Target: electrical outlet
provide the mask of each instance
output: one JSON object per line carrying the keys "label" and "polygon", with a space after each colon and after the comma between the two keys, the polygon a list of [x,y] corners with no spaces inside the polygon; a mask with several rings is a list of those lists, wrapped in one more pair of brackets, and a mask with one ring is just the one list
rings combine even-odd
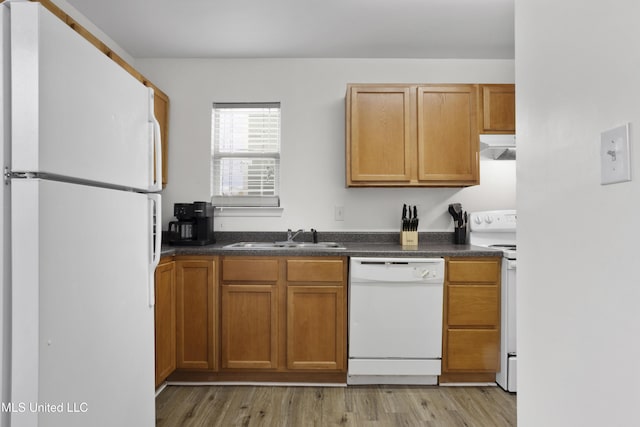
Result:
{"label": "electrical outlet", "polygon": [[623,182],[631,180],[630,167],[629,144],[629,123],[610,130],[605,131],[601,133],[601,146],[600,150],[601,166],[601,185]]}
{"label": "electrical outlet", "polygon": [[334,211],[334,217],[335,221],[344,221],[344,207],[342,206],[335,206]]}

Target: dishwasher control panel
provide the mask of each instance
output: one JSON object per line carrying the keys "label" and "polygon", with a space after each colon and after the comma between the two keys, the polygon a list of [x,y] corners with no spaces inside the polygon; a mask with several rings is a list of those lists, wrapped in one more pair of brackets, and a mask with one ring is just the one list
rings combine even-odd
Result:
{"label": "dishwasher control panel", "polygon": [[351,258],[350,281],[364,282],[407,283],[413,282],[432,283],[442,283],[444,280],[444,260],[441,258],[361,258],[355,257]]}

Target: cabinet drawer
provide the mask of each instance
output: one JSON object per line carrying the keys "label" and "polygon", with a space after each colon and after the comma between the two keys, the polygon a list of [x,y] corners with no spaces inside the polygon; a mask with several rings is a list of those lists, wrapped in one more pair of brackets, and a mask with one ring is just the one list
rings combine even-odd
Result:
{"label": "cabinet drawer", "polygon": [[343,268],[344,264],[342,260],[287,260],[287,280],[293,282],[343,282]]}
{"label": "cabinet drawer", "polygon": [[448,299],[447,322],[449,326],[494,326],[499,324],[499,288],[495,285],[476,285],[472,286],[456,285],[447,285],[447,292]]}
{"label": "cabinet drawer", "polygon": [[447,267],[448,267],[447,276],[449,282],[462,282],[466,283],[483,282],[498,282],[500,274],[500,259],[494,259],[490,260],[449,260]]}
{"label": "cabinet drawer", "polygon": [[447,345],[446,370],[468,371],[475,372],[496,372],[499,367],[499,329],[451,329],[447,331]]}
{"label": "cabinet drawer", "polygon": [[222,262],[222,281],[254,281],[273,282],[278,280],[279,272],[279,264],[277,259],[252,258],[225,258]]}

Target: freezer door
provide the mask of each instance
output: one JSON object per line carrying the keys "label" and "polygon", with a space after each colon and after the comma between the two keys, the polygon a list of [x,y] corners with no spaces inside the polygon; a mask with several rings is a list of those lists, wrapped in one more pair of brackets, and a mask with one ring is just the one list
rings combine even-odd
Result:
{"label": "freezer door", "polygon": [[11,6],[11,44],[12,170],[16,172],[38,172],[148,191],[161,190],[160,179],[154,178],[154,166],[160,171],[161,152],[158,125],[153,116],[153,91],[142,84],[37,2],[14,2]]}
{"label": "freezer door", "polygon": [[[153,267],[149,198],[143,194],[33,179],[12,180],[12,292],[13,303],[12,326],[12,400],[16,410],[11,414],[13,426],[110,426],[152,427],[155,423],[154,388],[154,324],[153,309],[150,305],[150,278]],[[26,405],[24,411],[20,411],[20,404]]]}

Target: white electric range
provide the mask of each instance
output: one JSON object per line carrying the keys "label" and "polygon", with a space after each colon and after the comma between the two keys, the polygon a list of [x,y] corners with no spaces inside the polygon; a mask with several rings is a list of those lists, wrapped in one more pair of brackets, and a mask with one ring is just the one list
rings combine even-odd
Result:
{"label": "white electric range", "polygon": [[496,381],[505,391],[516,392],[517,388],[517,351],[516,322],[516,233],[517,217],[516,210],[497,210],[470,213],[470,227],[469,242],[473,245],[502,249],[503,255],[501,276],[501,329],[500,370],[496,375]]}

